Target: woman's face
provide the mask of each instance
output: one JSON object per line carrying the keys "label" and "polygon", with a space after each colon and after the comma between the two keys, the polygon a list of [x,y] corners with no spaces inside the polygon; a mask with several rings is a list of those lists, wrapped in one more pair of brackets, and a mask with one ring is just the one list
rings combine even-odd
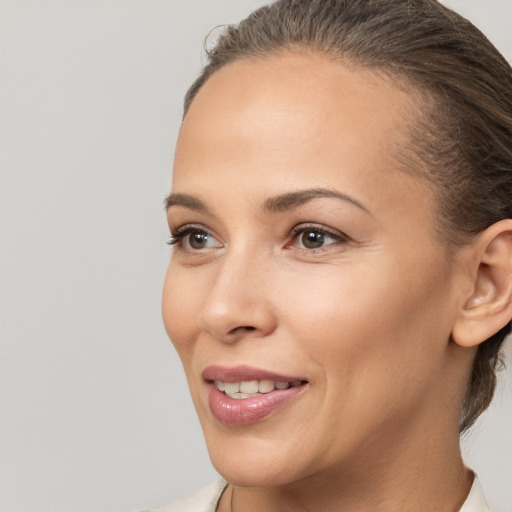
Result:
{"label": "woman's face", "polygon": [[449,368],[453,354],[449,339],[457,308],[457,261],[436,238],[435,200],[425,182],[400,169],[395,156],[407,137],[407,121],[416,111],[414,98],[370,71],[349,68],[320,56],[282,55],[260,60],[243,60],[222,68],[202,87],[185,118],[177,144],[172,193],[168,200],[169,221],[175,242],[162,296],[165,327],[181,358],[214,466],[236,485],[281,485],[335,470],[363,467],[365,461],[389,460],[389,453],[444,416],[443,403],[448,411],[454,384]]}

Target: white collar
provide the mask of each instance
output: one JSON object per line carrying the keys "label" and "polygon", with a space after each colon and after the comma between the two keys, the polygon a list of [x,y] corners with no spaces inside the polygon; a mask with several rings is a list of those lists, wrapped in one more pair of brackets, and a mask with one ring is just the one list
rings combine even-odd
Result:
{"label": "white collar", "polygon": [[[473,484],[467,497],[462,507],[458,512],[491,512],[491,511],[486,502],[480,482],[476,474],[474,474]],[[210,510],[216,510],[216,506],[227,484],[228,483],[223,480],[218,483],[216,491],[217,497],[215,501],[215,508],[211,508]]]}
{"label": "white collar", "polygon": [[486,502],[478,477],[475,475],[472,487],[468,496],[462,507],[459,512],[491,512]]}

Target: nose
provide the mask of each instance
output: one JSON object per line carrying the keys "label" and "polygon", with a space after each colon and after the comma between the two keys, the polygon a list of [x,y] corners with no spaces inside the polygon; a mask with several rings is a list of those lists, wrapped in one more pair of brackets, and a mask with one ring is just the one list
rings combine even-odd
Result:
{"label": "nose", "polygon": [[271,299],[270,272],[263,262],[241,256],[225,257],[212,272],[212,280],[200,313],[199,322],[199,327],[210,336],[224,343],[233,343],[246,338],[263,338],[271,334],[277,328],[277,319]]}

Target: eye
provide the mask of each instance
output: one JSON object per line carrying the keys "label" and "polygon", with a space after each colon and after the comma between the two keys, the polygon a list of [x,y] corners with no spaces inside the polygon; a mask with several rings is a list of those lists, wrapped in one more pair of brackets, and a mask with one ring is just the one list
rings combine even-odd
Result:
{"label": "eye", "polygon": [[304,250],[316,250],[321,249],[327,246],[348,241],[347,237],[340,233],[332,232],[318,226],[297,226],[292,231],[293,240],[292,247]]}
{"label": "eye", "polygon": [[213,248],[222,247],[222,244],[213,236],[205,230],[194,226],[186,226],[177,229],[174,233],[172,233],[167,244],[170,245],[179,245],[182,249],[187,250],[194,251]]}
{"label": "eye", "polygon": [[303,248],[310,249],[316,249],[322,247],[327,241],[328,243],[330,237],[321,232],[312,230],[308,230],[301,233],[298,239]]}

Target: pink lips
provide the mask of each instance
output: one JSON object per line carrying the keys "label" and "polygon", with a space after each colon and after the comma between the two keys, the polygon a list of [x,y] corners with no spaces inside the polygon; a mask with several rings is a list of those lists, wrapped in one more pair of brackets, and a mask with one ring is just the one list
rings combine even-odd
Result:
{"label": "pink lips", "polygon": [[246,366],[240,366],[233,368],[228,368],[216,366],[210,366],[205,369],[202,375],[207,382],[208,388],[210,409],[215,418],[225,425],[246,425],[262,419],[283,406],[299,395],[306,387],[305,385],[293,386],[284,390],[275,390],[251,398],[239,399],[230,398],[216,388],[213,381],[218,380],[225,382],[237,382],[255,380],[271,380],[275,382],[291,382],[304,381],[304,379],[294,376],[286,376]]}

